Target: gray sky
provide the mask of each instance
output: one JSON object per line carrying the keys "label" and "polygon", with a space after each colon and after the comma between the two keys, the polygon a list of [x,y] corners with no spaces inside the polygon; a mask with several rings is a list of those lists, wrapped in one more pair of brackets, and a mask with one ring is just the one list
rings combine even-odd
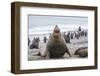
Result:
{"label": "gray sky", "polygon": [[87,27],[88,23],[88,17],[80,17],[76,16],[78,17],[72,16],[49,16],[45,15],[47,16],[43,15],[29,15],[28,19],[29,18],[28,22],[29,20],[28,24],[29,22],[28,26],[29,24],[29,33],[32,32],[30,33],[35,32],[40,32],[38,31],[42,32],[45,31],[53,29],[50,27],[52,26],[53,28],[56,24],[57,25],[63,29],[70,27],[71,28],[82,26]]}

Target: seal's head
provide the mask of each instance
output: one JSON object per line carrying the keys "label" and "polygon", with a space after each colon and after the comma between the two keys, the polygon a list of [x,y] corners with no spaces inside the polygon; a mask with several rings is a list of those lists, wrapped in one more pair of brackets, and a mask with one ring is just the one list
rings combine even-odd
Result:
{"label": "seal's head", "polygon": [[60,30],[58,26],[56,25],[53,32],[53,38],[56,40],[58,40],[61,36]]}

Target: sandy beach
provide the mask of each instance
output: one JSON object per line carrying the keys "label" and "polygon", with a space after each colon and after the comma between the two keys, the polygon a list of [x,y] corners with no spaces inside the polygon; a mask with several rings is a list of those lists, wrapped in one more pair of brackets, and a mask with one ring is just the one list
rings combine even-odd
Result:
{"label": "sandy beach", "polygon": [[[73,57],[69,57],[67,53],[64,53],[66,54],[62,57],[65,58],[71,59],[80,58],[78,55],[74,55],[75,52],[78,48],[83,47],[88,47],[88,37],[81,37],[78,39],[75,38],[70,40],[70,43],[66,43],[67,46],[72,56]],[[40,41],[39,44],[39,49],[30,49],[29,47],[28,54],[28,59],[29,61],[36,60],[40,60],[51,59],[49,57],[45,57],[37,56],[38,53],[41,52],[41,54],[44,53],[46,45],[47,44],[42,41]]]}

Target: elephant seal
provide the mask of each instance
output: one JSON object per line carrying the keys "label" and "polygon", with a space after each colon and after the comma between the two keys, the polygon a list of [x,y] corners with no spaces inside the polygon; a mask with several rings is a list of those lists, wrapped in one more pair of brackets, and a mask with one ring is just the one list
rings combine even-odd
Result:
{"label": "elephant seal", "polygon": [[56,25],[53,31],[53,32],[50,37],[48,41],[46,46],[46,50],[45,55],[47,55],[48,53],[49,58],[62,58],[66,52],[67,52],[70,57],[71,57],[71,55],[66,45],[66,43],[63,36],[61,36],[61,34],[60,30],[57,25]]}
{"label": "elephant seal", "polygon": [[30,49],[34,49],[34,48],[38,49],[39,47],[39,38],[34,38],[31,45],[30,44]]}
{"label": "elephant seal", "polygon": [[88,48],[86,47],[82,47],[78,49],[77,49],[75,53],[73,54],[75,55],[79,55],[81,57],[87,57],[88,55],[88,50],[87,52]]}

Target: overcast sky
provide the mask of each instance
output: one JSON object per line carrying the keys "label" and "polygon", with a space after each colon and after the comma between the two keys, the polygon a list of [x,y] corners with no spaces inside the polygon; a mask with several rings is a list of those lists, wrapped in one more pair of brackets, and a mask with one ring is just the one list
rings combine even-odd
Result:
{"label": "overcast sky", "polygon": [[41,31],[52,30],[50,29],[56,25],[57,25],[61,28],[59,29],[64,29],[69,27],[72,28],[80,26],[87,27],[88,23],[88,17],[82,17],[68,16],[52,16],[38,15],[29,15],[28,19],[29,17],[28,22],[29,20],[28,24],[29,22],[29,33],[32,32],[37,32]]}

